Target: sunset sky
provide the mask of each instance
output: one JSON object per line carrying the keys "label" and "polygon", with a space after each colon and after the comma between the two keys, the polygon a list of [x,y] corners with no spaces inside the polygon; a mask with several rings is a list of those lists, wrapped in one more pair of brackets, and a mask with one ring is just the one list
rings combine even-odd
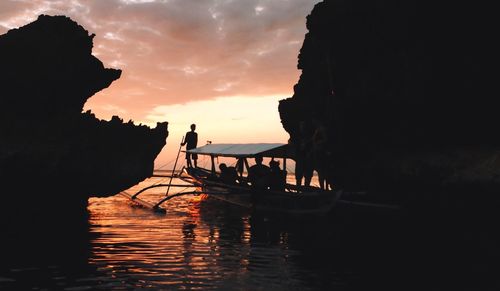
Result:
{"label": "sunset sky", "polygon": [[106,66],[123,70],[122,76],[109,87],[89,99],[84,110],[91,109],[100,119],[108,119],[117,114],[127,122],[130,118],[137,124],[155,125],[159,121],[168,121],[170,134],[165,147],[156,161],[156,167],[169,168],[175,157],[182,137],[192,123],[197,123],[200,146],[210,139],[213,143],[266,142],[286,142],[289,136],[282,128],[277,109],[278,101],[293,94],[293,85],[297,82],[300,72],[296,67],[298,53],[304,39],[306,17],[319,0],[59,0],[0,0],[0,34],[33,21],[41,14],[69,16],[91,33],[95,33],[93,54],[99,58]]}

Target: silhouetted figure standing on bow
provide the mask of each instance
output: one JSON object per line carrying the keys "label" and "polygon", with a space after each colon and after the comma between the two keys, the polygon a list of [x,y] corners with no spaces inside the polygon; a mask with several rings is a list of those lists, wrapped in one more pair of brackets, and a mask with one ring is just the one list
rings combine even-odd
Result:
{"label": "silhouetted figure standing on bow", "polygon": [[[186,133],[185,139],[183,143],[181,143],[181,147],[182,146],[186,145],[186,151],[192,149],[196,148],[197,146],[198,136],[196,132],[195,133],[196,126],[195,124],[191,124],[191,131]],[[186,156],[187,166],[192,168],[192,165],[191,158],[194,162],[194,167],[197,167],[197,154],[191,154],[187,152],[186,152]]]}

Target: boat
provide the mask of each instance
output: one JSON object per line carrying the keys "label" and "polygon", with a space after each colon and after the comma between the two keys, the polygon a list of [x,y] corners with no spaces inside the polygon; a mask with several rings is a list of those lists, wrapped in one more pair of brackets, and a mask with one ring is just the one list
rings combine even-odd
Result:
{"label": "boat", "polygon": [[[383,209],[399,209],[399,206],[375,202],[365,199],[365,192],[348,192],[341,190],[324,190],[314,186],[299,186],[286,182],[286,165],[288,159],[293,159],[293,152],[287,144],[275,143],[221,144],[209,143],[200,147],[184,151],[190,154],[195,154],[210,157],[210,169],[199,167],[183,167],[179,174],[175,174],[175,167],[181,148],[179,150],[174,168],[170,176],[161,175],[156,177],[170,178],[170,182],[166,184],[155,184],[144,188],[133,194],[123,190],[119,194],[146,208],[151,208],[154,212],[166,213],[166,209],[160,206],[164,203],[176,197],[187,195],[203,195],[256,211],[268,213],[299,215],[322,215],[332,211],[336,205],[344,206]],[[274,160],[282,159],[283,178],[284,184],[280,191],[269,187],[254,187],[247,177],[250,168],[248,160],[257,156]],[[221,179],[221,173],[216,170],[219,163],[219,158],[234,161],[237,178],[233,184]],[[142,200],[138,196],[148,190],[160,187],[167,187],[165,197],[158,202],[154,203]],[[169,194],[169,189],[177,187],[188,190]],[[174,177],[184,182],[183,184],[171,184]]]}
{"label": "boat", "polygon": [[[254,211],[281,214],[303,215],[324,214],[332,210],[343,191],[323,190],[318,187],[301,187],[288,183],[284,183],[284,187],[278,190],[267,187],[254,187],[247,177],[250,169],[248,159],[254,158],[258,156],[274,160],[279,159],[283,161],[283,175],[286,175],[286,162],[294,155],[287,144],[273,143],[229,144],[210,144],[198,148],[187,150],[187,153],[210,157],[211,165],[210,169],[195,167],[183,168],[183,175],[179,178],[189,184],[198,185],[198,190],[210,197],[253,210]],[[234,161],[238,177],[236,183],[228,183],[221,180],[220,173],[216,171],[218,158],[223,158]]]}

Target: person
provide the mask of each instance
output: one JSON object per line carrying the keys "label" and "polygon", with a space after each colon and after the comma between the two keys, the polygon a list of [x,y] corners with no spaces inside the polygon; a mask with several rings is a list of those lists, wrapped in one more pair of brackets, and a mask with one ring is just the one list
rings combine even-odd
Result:
{"label": "person", "polygon": [[279,165],[279,161],[271,160],[269,164],[270,168],[269,182],[270,188],[271,190],[280,191],[284,191],[286,182],[286,176],[285,171],[280,169]]}
{"label": "person", "polygon": [[[197,147],[198,136],[196,132],[195,133],[196,126],[195,124],[191,124],[190,129],[191,127],[191,131],[186,133],[184,142],[181,143],[181,147],[182,146],[186,145],[186,150],[188,150],[193,149]],[[186,153],[186,157],[187,165],[190,169],[192,166],[191,158],[193,160],[195,169],[197,166],[197,154],[191,154],[187,152]]]}
{"label": "person", "polygon": [[237,172],[239,177],[242,177],[244,170],[244,160],[243,158],[239,158],[236,163],[236,170]]}
{"label": "person", "polygon": [[296,140],[290,143],[294,145],[296,153],[295,173],[296,183],[297,187],[300,189],[302,185],[302,180],[304,177],[304,186],[308,187],[310,185],[313,174],[313,168],[311,148],[312,146],[311,133],[310,135],[309,128],[305,121],[300,121],[298,129],[298,136]]}
{"label": "person", "polygon": [[312,153],[314,168],[317,171],[319,183],[322,190],[328,190],[327,173],[328,169],[328,161],[327,144],[328,140],[326,127],[318,120],[314,118],[313,122],[315,129],[312,138]]}
{"label": "person", "polygon": [[258,155],[259,156],[255,156],[255,162],[256,164],[250,167],[249,170],[248,175],[248,179],[251,183],[252,187],[262,189],[267,189],[270,170],[266,165],[262,164],[263,160],[262,156]]}
{"label": "person", "polygon": [[237,183],[238,175],[235,167],[230,166],[229,168],[225,163],[221,163],[219,166],[220,171],[220,175],[219,177],[221,181],[227,184],[235,184]]}

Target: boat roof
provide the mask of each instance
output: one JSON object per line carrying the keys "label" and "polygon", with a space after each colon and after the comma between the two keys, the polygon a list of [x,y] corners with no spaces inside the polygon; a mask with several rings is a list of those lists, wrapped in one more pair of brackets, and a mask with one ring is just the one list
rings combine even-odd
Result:
{"label": "boat roof", "polygon": [[254,157],[258,155],[265,157],[287,158],[290,157],[288,150],[288,145],[281,143],[249,143],[245,144],[209,144],[193,149],[187,150],[186,152],[195,154],[204,155],[218,156],[225,157],[233,157],[237,158],[244,157]]}

